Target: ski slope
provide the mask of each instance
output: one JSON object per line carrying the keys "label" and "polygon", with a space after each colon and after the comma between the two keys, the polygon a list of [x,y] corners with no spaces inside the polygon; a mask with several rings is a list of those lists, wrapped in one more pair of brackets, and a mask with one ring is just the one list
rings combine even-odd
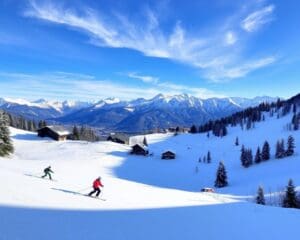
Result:
{"label": "ski slope", "polygon": [[[288,135],[293,134],[297,146],[300,141],[299,132],[289,132],[283,127],[292,119],[290,115],[279,119],[267,117],[266,121],[255,125],[255,129],[243,131],[238,127],[229,129],[229,135],[223,138],[211,137],[207,139],[206,134],[184,134],[176,136],[169,134],[159,134],[147,135],[151,157],[143,157],[128,155],[129,147],[109,142],[90,143],[78,141],[55,142],[49,139],[40,139],[35,134],[11,128],[11,132],[16,152],[8,158],[0,158],[0,239],[122,239],[221,239],[281,239],[296,236],[297,232],[296,224],[300,216],[299,210],[260,206],[252,203],[259,184],[263,186],[266,193],[280,190],[286,185],[289,178],[293,179],[296,185],[300,183],[300,164],[299,151],[292,157],[278,160],[273,158],[269,161],[246,169],[242,167],[239,160],[241,144],[252,148],[254,155],[258,145],[262,146],[264,140],[269,140],[273,156],[276,142],[280,138],[287,139]],[[228,173],[229,187],[217,189],[217,193],[199,193],[200,188],[213,186],[217,166],[221,159],[224,163]],[[102,181],[105,186],[101,196],[102,200],[83,196],[90,191],[93,180],[98,176],[102,176]],[[164,150],[174,150],[177,155],[176,160],[161,161],[160,155]],[[38,178],[43,174],[42,170],[49,165],[52,165],[54,181]],[[209,149],[213,158],[211,164],[199,163],[198,159],[206,154]],[[233,145],[238,135],[240,146]]]}

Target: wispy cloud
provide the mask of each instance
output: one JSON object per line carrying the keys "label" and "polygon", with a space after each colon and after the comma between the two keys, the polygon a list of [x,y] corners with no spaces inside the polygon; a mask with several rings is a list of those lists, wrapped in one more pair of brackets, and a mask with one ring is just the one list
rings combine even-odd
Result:
{"label": "wispy cloud", "polygon": [[143,75],[138,74],[134,72],[131,72],[126,75],[130,78],[131,78],[139,80],[145,83],[157,83],[159,79],[159,78],[151,76]]}
{"label": "wispy cloud", "polygon": [[235,33],[231,31],[230,31],[226,33],[225,38],[225,43],[228,45],[232,45],[236,43],[237,42],[237,38]]}
{"label": "wispy cloud", "polygon": [[150,76],[138,75],[135,73],[130,73],[126,75],[130,78],[137,79],[150,84],[156,89],[157,89],[162,92],[160,93],[173,94],[177,94],[186,93],[199,97],[203,98],[218,97],[224,97],[224,95],[220,94],[218,94],[212,91],[205,88],[194,87],[190,87],[186,85],[176,84],[173,83],[169,81],[163,81],[158,78],[159,77]]}
{"label": "wispy cloud", "polygon": [[[179,20],[170,31],[165,31],[161,28],[159,20],[155,14],[151,10],[146,11],[145,18],[138,22],[132,22],[125,16],[119,13],[108,16],[87,8],[82,7],[80,11],[75,9],[65,8],[55,3],[47,1],[40,1],[30,0],[30,6],[25,12],[25,16],[32,17],[53,23],[60,24],[82,31],[90,36],[90,43],[103,47],[124,48],[132,49],[140,52],[147,56],[165,58],[191,65],[201,70],[206,77],[214,76],[214,78],[223,79],[232,79],[244,76],[250,72],[267,65],[257,64],[253,64],[246,61],[237,49],[236,45],[240,36],[231,29],[239,26],[233,25],[212,29],[211,34],[207,36],[203,36],[198,33],[189,32],[184,28],[182,23]],[[267,22],[268,17],[275,7],[271,5],[267,7],[251,14],[243,21],[242,27],[247,31],[253,31],[263,24]],[[239,74],[232,74],[233,69],[239,68],[240,65],[248,66],[252,64],[252,67],[244,67],[248,70],[239,71]],[[263,61],[267,56],[263,58],[255,60],[257,62]]]}
{"label": "wispy cloud", "polygon": [[275,9],[275,6],[273,5],[269,5],[259,10],[254,12],[249,15],[243,20],[241,25],[244,30],[248,32],[253,32],[257,30],[265,24],[273,20],[273,13]]}
{"label": "wispy cloud", "polygon": [[[238,78],[244,76],[250,72],[256,69],[258,69],[269,65],[275,62],[276,61],[276,57],[267,57],[269,58],[265,58],[253,61],[248,62],[239,66],[226,69],[219,68],[218,71],[220,72],[213,72],[209,73],[210,75],[208,76],[211,80],[215,82],[226,81],[226,79]],[[222,76],[225,78],[220,78],[220,76]]]}
{"label": "wispy cloud", "polygon": [[117,83],[110,80],[102,80],[98,79],[94,76],[74,73],[60,72],[53,72],[36,74],[5,72],[0,72],[0,97],[24,98],[34,100],[40,98],[44,98],[56,100],[64,100],[68,99],[73,100],[97,100],[112,97],[117,97],[121,99],[126,100],[143,97],[146,98],[151,98],[160,93],[170,95],[188,93],[202,98],[217,97],[223,96],[207,89],[201,88],[191,88],[164,82],[152,82],[152,86],[144,87],[133,87],[127,84]]}

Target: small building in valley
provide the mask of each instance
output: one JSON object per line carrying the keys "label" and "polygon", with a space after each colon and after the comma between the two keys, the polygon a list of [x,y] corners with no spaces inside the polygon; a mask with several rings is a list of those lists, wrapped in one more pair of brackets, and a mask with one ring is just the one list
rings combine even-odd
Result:
{"label": "small building in valley", "polygon": [[111,133],[109,137],[106,139],[109,141],[116,142],[114,143],[127,144],[128,146],[129,142],[129,136],[125,134],[119,133]]}
{"label": "small building in valley", "polygon": [[132,149],[130,153],[132,154],[139,155],[143,155],[145,156],[149,154],[148,148],[145,146],[143,146],[139,144],[136,144],[132,146]]}
{"label": "small building in valley", "polygon": [[37,130],[39,138],[40,137],[48,137],[53,139],[57,141],[63,141],[67,139],[67,138],[70,134],[70,132],[66,130],[61,126],[46,126]]}
{"label": "small building in valley", "polygon": [[176,156],[175,152],[169,150],[163,153],[162,154],[161,159],[170,160],[171,159],[175,159],[176,157]]}

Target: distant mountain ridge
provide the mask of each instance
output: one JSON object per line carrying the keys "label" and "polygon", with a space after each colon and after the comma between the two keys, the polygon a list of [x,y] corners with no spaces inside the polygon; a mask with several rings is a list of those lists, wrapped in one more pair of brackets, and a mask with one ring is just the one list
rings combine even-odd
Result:
{"label": "distant mountain ridge", "polygon": [[187,94],[183,94],[170,96],[160,94],[150,99],[139,98],[129,101],[123,101],[117,98],[110,98],[98,101],[99,102],[65,101],[61,102],[57,101],[49,101],[41,99],[32,102],[20,99],[0,99],[0,108],[8,112],[21,115],[29,119],[49,119],[64,124],[83,124],[105,129],[129,132],[138,132],[161,128],[165,128],[177,126],[190,126],[193,124],[201,124],[211,119],[215,119],[226,116],[251,106],[255,106],[263,102],[272,102],[277,100],[277,98],[269,97],[257,97],[252,99],[236,97],[230,98],[216,98],[202,99]]}
{"label": "distant mountain ridge", "polygon": [[34,119],[36,120],[54,118],[60,117],[86,107],[93,105],[94,103],[90,102],[72,101],[62,101],[64,102],[56,101],[48,101],[44,99],[40,99],[33,101],[29,101],[22,99],[0,98],[0,108],[8,112],[13,114],[20,115],[28,119]]}
{"label": "distant mountain ridge", "polygon": [[177,126],[190,126],[193,124],[200,124],[212,119],[223,117],[251,106],[255,106],[263,102],[272,102],[277,100],[277,98],[267,97],[257,97],[252,99],[242,98],[217,98],[203,99],[185,94],[170,96],[160,94],[151,99],[145,99],[141,98],[130,101],[120,101],[119,99],[113,98],[106,100],[102,100],[91,106],[80,110],[57,119],[60,123],[73,124],[78,123],[85,124],[97,127],[101,127],[119,131],[138,132],[150,130],[150,129],[165,128]]}

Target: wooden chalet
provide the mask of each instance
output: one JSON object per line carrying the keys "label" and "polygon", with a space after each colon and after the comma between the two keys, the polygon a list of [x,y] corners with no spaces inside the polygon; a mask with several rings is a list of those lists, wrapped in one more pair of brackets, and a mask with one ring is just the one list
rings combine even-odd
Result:
{"label": "wooden chalet", "polygon": [[42,128],[41,128],[37,130],[39,138],[40,137],[48,137],[53,139],[57,141],[63,141],[67,139],[67,138],[70,134],[70,132],[66,130],[61,126],[47,126]]}
{"label": "wooden chalet", "polygon": [[139,155],[143,155],[145,156],[149,154],[148,148],[145,146],[143,146],[139,144],[136,144],[132,146],[131,154]]}
{"label": "wooden chalet", "polygon": [[175,159],[176,158],[176,154],[173,152],[169,150],[163,153],[162,154],[161,159],[167,159],[165,160]]}
{"label": "wooden chalet", "polygon": [[117,143],[123,144],[127,144],[128,146],[129,142],[129,136],[125,134],[119,133],[112,133],[107,139],[107,141],[111,141]]}

